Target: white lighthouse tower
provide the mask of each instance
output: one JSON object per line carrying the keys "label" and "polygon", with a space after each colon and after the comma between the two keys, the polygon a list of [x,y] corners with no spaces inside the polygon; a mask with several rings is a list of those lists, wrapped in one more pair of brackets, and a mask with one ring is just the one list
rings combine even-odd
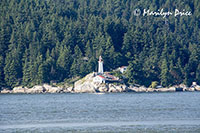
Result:
{"label": "white lighthouse tower", "polygon": [[101,56],[99,56],[98,67],[98,74],[103,74],[103,61]]}

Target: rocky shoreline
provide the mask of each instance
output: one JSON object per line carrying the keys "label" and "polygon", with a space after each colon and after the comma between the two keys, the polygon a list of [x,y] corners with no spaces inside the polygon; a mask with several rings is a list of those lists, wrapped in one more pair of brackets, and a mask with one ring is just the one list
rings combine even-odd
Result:
{"label": "rocky shoreline", "polygon": [[[111,93],[130,92],[134,92],[138,93],[149,92],[171,92],[184,91],[188,91],[192,92],[193,91],[200,91],[200,87],[179,87],[175,86],[168,88],[161,88],[157,89],[151,88],[147,88],[143,86],[139,87],[128,87],[125,85],[118,85],[110,84],[100,85],[96,88],[93,86],[89,85],[85,86],[85,85],[79,88],[75,88],[71,87],[67,88],[63,87],[53,87],[47,84],[43,84],[45,85],[38,85],[31,88],[23,87],[16,87],[12,89],[14,90],[5,89],[1,90],[0,93],[3,94],[17,94],[15,93],[24,94],[35,94],[54,93]],[[86,88],[81,88],[84,87]]]}
{"label": "rocky shoreline", "polygon": [[23,94],[30,94],[49,93],[111,93],[130,92],[136,92],[140,93],[145,92],[167,92],[186,91],[200,91],[200,86],[198,85],[194,85],[190,87],[188,87],[182,84],[167,88],[157,88],[159,89],[151,88],[147,88],[143,86],[135,87],[137,86],[127,86],[123,84],[103,83],[97,83],[93,82],[93,78],[92,74],[88,74],[87,76],[80,80],[76,82],[75,81],[74,87],[70,87],[60,86],[55,87],[47,84],[39,85],[37,85],[31,88],[19,86],[20,87],[16,87],[11,90],[5,88],[0,91],[0,93],[5,94],[10,94],[8,93],[14,94],[18,93]]}

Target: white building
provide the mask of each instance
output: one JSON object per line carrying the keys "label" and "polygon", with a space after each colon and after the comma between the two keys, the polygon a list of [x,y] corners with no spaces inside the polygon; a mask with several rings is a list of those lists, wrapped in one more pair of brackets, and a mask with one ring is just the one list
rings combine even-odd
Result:
{"label": "white building", "polygon": [[197,83],[196,82],[192,82],[193,87],[194,86],[197,86]]}
{"label": "white building", "polygon": [[93,78],[93,82],[100,83],[105,83],[106,82],[106,78],[100,75],[97,75],[97,76]]}
{"label": "white building", "polygon": [[119,71],[122,73],[126,72],[127,68],[127,66],[121,66],[123,67],[119,67]]}

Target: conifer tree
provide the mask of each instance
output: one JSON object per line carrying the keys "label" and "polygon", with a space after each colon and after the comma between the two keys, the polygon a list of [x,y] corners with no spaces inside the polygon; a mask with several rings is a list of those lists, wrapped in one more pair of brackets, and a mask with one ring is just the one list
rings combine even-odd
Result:
{"label": "conifer tree", "polygon": [[29,84],[31,80],[30,81],[30,76],[29,63],[29,57],[28,50],[26,50],[26,51],[23,58],[24,62],[23,67],[23,81],[22,82],[24,86],[25,84],[25,86]]}
{"label": "conifer tree", "polygon": [[2,56],[0,56],[0,88],[4,86],[5,86],[4,79],[4,70],[3,72],[4,65],[4,61]]}
{"label": "conifer tree", "polygon": [[68,47],[65,46],[61,47],[60,52],[60,54],[57,61],[57,66],[59,70],[60,79],[63,80],[65,78],[69,78],[70,74],[70,69],[72,60],[71,55],[70,47],[66,48]]}
{"label": "conifer tree", "polygon": [[73,61],[72,65],[70,69],[71,74],[75,76],[81,76],[80,67],[83,62],[82,57],[83,54],[82,53],[78,45],[76,45],[74,49]]}
{"label": "conifer tree", "polygon": [[161,72],[160,76],[161,84],[162,86],[166,87],[170,85],[169,74],[169,69],[167,59],[164,59],[162,62],[161,68]]}
{"label": "conifer tree", "polygon": [[189,64],[187,64],[184,69],[184,84],[188,86],[190,86],[191,85],[193,81],[192,81],[191,77],[190,73],[191,75],[190,71]]}
{"label": "conifer tree", "polygon": [[199,63],[196,73],[196,80],[199,85],[200,83],[200,65]]}
{"label": "conifer tree", "polygon": [[144,80],[145,80],[144,78],[144,74],[143,74],[141,62],[139,61],[137,57],[136,57],[134,61],[129,62],[129,64],[128,69],[126,73],[126,77],[128,78],[128,82],[131,84],[138,84],[142,85]]}
{"label": "conifer tree", "polygon": [[18,54],[16,50],[11,51],[14,53],[9,53],[6,55],[5,64],[6,64],[4,68],[4,72],[6,84],[11,87],[13,87],[20,84],[21,72],[22,71],[18,71],[22,68],[20,68],[21,66],[19,62],[19,59],[17,55]]}

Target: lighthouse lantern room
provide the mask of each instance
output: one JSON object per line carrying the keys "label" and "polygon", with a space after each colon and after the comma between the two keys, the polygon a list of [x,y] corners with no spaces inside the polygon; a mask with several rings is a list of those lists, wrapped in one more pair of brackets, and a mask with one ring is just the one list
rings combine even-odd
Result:
{"label": "lighthouse lantern room", "polygon": [[101,56],[99,56],[98,67],[98,74],[103,74],[104,73],[103,70],[103,60]]}

